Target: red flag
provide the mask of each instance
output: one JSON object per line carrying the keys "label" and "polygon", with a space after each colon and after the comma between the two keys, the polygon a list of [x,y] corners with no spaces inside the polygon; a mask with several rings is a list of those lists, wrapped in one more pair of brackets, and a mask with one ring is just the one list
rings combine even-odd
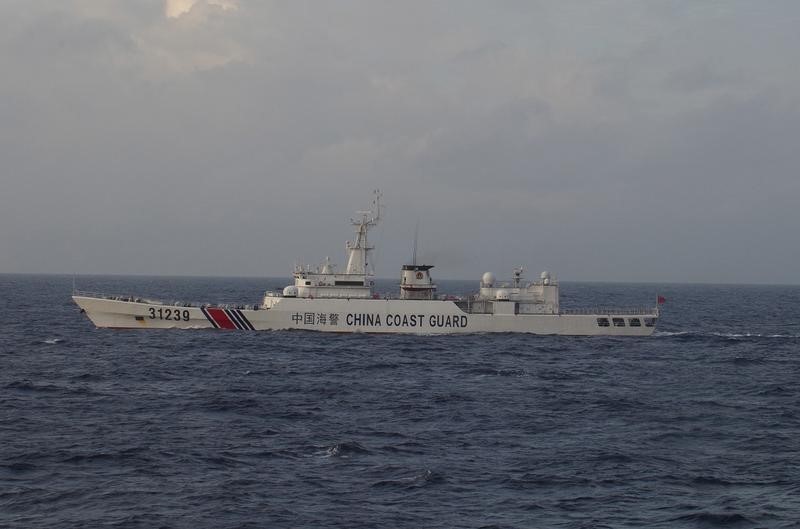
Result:
{"label": "red flag", "polygon": [[660,304],[664,304],[666,301],[665,297],[658,295],[657,299],[657,303]]}

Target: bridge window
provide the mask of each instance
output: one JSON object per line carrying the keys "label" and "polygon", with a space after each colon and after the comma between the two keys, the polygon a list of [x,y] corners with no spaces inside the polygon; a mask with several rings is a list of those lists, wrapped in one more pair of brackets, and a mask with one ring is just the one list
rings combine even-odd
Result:
{"label": "bridge window", "polygon": [[613,323],[615,327],[625,327],[625,320],[622,318],[612,318]]}
{"label": "bridge window", "polygon": [[609,319],[607,318],[597,318],[597,325],[601,327],[608,327],[610,326]]}
{"label": "bridge window", "polygon": [[639,318],[630,318],[629,321],[629,326],[634,327],[641,327],[641,322]]}
{"label": "bridge window", "polygon": [[644,318],[644,323],[646,327],[654,327],[656,322],[656,319],[654,318]]}

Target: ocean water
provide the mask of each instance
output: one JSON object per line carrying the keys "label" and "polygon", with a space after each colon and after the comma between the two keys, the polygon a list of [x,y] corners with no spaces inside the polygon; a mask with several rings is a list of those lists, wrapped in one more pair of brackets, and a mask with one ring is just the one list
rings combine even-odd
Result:
{"label": "ocean water", "polygon": [[[0,289],[3,318],[0,336],[0,527],[216,527],[413,528],[800,527],[800,287],[597,284],[562,283],[563,306],[652,304],[658,293],[668,298],[656,334],[648,338],[591,338],[514,335],[420,336],[330,335],[305,332],[121,331],[96,330],[69,300],[72,277],[1,275]],[[78,277],[78,288],[185,300],[257,302],[263,289],[282,287],[288,280],[121,277]],[[443,292],[466,293],[474,283],[442,282]]]}

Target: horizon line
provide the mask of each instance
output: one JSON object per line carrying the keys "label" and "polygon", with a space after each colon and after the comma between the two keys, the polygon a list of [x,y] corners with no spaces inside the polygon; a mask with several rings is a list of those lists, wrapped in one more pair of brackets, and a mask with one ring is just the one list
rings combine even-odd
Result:
{"label": "horizon line", "polygon": [[[164,278],[226,279],[256,279],[263,280],[286,279],[291,280],[291,276],[243,275],[234,276],[230,275],[214,275],[192,274],[177,275],[173,274],[115,273],[94,273],[88,274],[41,272],[0,272],[0,276],[40,276],[63,277],[121,277]],[[559,279],[559,283],[597,283],[620,284],[663,285],[732,286],[780,286],[799,287],[800,283],[765,283],[723,282],[691,281],[663,281],[641,280],[631,281],[609,280],[576,279],[564,280]],[[480,282],[480,278],[443,278],[436,281],[471,281]],[[380,281],[400,281],[396,278],[374,277]]]}

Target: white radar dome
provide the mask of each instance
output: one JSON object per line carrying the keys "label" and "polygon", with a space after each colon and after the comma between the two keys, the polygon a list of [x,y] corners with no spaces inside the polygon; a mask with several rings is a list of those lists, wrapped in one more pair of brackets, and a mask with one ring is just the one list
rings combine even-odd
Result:
{"label": "white radar dome", "polygon": [[298,288],[294,285],[288,285],[290,286],[286,286],[283,290],[283,296],[286,297],[297,297],[298,293]]}
{"label": "white radar dome", "polygon": [[501,301],[505,301],[509,300],[509,293],[507,290],[501,289],[497,291],[495,296],[497,300]]}
{"label": "white radar dome", "polygon": [[482,278],[482,282],[485,287],[491,287],[493,286],[496,279],[493,273],[489,272],[487,272],[483,274]]}
{"label": "white radar dome", "polygon": [[540,276],[541,279],[544,285],[549,285],[550,281],[550,273],[547,271],[543,271]]}

